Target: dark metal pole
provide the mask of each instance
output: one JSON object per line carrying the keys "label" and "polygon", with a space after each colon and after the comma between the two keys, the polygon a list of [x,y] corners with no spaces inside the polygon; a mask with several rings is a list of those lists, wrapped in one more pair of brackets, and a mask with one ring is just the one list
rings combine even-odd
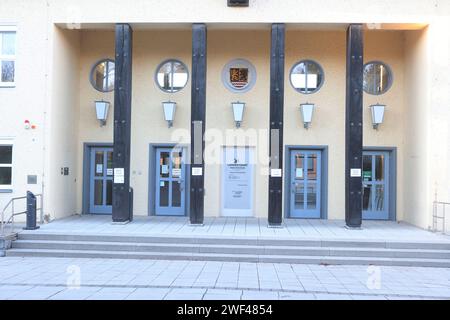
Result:
{"label": "dark metal pole", "polygon": [[203,156],[205,145],[204,141],[206,108],[206,98],[207,42],[207,30],[205,24],[193,24],[192,29],[192,80],[191,103],[191,161],[190,184],[190,224],[203,224],[204,218],[204,165]]}
{"label": "dark metal pole", "polygon": [[37,218],[36,216],[37,206],[36,197],[32,192],[28,191],[27,190],[26,202],[27,200],[26,219],[26,227],[22,229],[27,230],[35,230],[40,228],[36,223]]}
{"label": "dark metal pole", "polygon": [[269,189],[268,214],[268,222],[269,226],[281,226],[282,220],[282,184],[283,180],[282,176],[283,160],[283,120],[284,98],[284,72],[285,50],[285,25],[276,23],[272,25],[271,36],[270,69],[270,144],[269,148],[270,156]]}
{"label": "dark metal pole", "polygon": [[346,119],[345,142],[346,161],[345,170],[345,212],[346,226],[354,228],[360,228],[362,220],[362,177],[361,173],[362,169],[363,131],[362,121],[363,93],[363,34],[362,25],[358,24],[352,24],[348,27],[347,34],[347,48],[346,59],[347,63],[346,70]]}
{"label": "dark metal pole", "polygon": [[126,24],[116,24],[115,31],[115,71],[114,114],[114,145],[113,160],[114,174],[113,193],[112,218],[114,222],[124,222],[132,220],[132,194],[130,191],[130,166],[131,132],[131,108],[132,86],[132,29],[130,25]]}

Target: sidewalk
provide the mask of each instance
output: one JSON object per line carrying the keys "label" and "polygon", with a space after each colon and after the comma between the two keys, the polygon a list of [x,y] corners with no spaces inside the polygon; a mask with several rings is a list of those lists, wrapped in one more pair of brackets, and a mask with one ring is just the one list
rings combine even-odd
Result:
{"label": "sidewalk", "polygon": [[231,299],[380,299],[450,299],[450,269],[436,268],[345,266],[271,264],[191,261],[84,259],[54,258],[7,258],[0,258],[0,299],[177,299],[181,300],[214,299],[224,300]]}

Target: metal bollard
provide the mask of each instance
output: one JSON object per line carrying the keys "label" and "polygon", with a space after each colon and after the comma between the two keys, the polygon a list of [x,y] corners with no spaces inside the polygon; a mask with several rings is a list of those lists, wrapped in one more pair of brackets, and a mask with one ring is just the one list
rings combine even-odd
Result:
{"label": "metal bollard", "polygon": [[36,224],[36,197],[32,192],[28,191],[27,192],[27,201],[26,222],[26,227],[22,229],[27,230],[35,230],[40,228]]}
{"label": "metal bollard", "polygon": [[132,187],[129,188],[130,198],[130,204],[129,202],[130,210],[129,209],[130,214],[129,221],[131,222],[133,219],[133,200],[134,192]]}

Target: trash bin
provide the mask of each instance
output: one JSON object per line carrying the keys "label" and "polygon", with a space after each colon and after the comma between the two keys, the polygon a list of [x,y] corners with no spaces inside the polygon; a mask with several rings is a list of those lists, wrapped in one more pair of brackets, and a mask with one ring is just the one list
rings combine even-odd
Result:
{"label": "trash bin", "polygon": [[39,228],[40,227],[36,225],[36,213],[37,209],[36,204],[36,197],[32,192],[28,191],[27,192],[27,196],[26,201],[27,199],[26,218],[26,227],[22,229],[27,230],[35,230]]}

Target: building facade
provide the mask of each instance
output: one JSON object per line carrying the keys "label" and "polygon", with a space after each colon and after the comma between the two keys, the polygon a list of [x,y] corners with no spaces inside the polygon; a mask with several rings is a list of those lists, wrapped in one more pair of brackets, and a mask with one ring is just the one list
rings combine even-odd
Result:
{"label": "building facade", "polygon": [[405,221],[423,228],[432,227],[433,200],[450,202],[450,2],[443,0],[386,1],[319,1],[299,0],[271,1],[249,0],[249,7],[229,7],[226,0],[134,1],[132,6],[126,1],[44,1],[0,0],[0,59],[2,66],[0,89],[0,208],[13,197],[23,196],[27,190],[43,195],[44,215],[50,220],[77,214],[110,214],[115,222],[148,215],[185,216],[193,223],[202,223],[204,217],[235,216],[268,218],[269,225],[278,225],[285,218],[346,219],[348,226],[358,226],[361,219]]}

